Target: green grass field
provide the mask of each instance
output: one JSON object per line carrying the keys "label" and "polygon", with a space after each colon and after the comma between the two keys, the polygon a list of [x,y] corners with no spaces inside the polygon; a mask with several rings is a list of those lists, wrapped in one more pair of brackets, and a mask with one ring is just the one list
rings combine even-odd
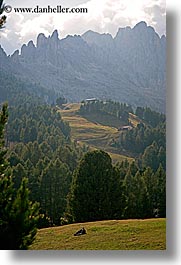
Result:
{"label": "green grass field", "polygon": [[[74,224],[57,227],[42,229],[38,231],[36,238],[30,249],[35,250],[166,250],[166,219],[147,219],[145,220],[116,220],[81,223]],[[87,233],[86,235],[74,236],[74,233],[83,227],[86,229]]]}
{"label": "green grass field", "polygon": [[[102,119],[102,123],[101,121],[101,117],[97,117],[97,120],[96,118],[92,116],[91,119],[85,117],[79,116],[78,111],[80,107],[80,103],[71,103],[73,104],[68,104],[66,110],[60,110],[61,115],[63,119],[64,120],[68,122],[71,128],[71,137],[75,140],[81,144],[85,144],[89,145],[91,149],[101,149],[109,153],[113,161],[113,163],[120,162],[123,160],[127,159],[130,161],[134,159],[130,157],[125,154],[118,154],[116,148],[112,147],[110,143],[111,143],[112,139],[116,139],[119,137],[120,133],[116,128],[110,125],[103,125],[105,122],[106,118],[104,116]],[[112,120],[112,123],[116,123],[117,121]]]}

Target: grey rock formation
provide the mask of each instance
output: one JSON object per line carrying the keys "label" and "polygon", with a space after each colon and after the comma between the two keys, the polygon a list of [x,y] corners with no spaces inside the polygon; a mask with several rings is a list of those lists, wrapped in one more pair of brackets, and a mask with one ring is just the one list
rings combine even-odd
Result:
{"label": "grey rock formation", "polygon": [[9,59],[0,47],[0,62],[11,61],[11,71],[20,78],[38,83],[42,86],[50,90],[56,91],[65,97],[70,101],[80,101],[87,98],[94,97],[101,99],[110,99],[118,101],[130,103],[134,106],[140,105],[145,106],[149,106],[156,110],[165,112],[166,62],[166,39],[164,35],[160,38],[153,28],[148,26],[145,22],[140,22],[134,27],[119,28],[118,32],[114,38],[109,34],[100,34],[96,32],[88,31],[81,36],[73,35],[60,40],[56,29],[48,38],[43,33],[38,34],[36,47],[31,40],[27,45],[22,46],[20,54],[16,51]]}

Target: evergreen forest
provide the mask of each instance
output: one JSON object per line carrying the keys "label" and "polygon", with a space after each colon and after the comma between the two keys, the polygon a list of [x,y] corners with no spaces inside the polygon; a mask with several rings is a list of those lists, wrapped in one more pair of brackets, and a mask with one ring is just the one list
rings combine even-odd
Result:
{"label": "evergreen forest", "polygon": [[[26,249],[33,241],[37,228],[62,225],[75,222],[81,222],[116,219],[132,219],[162,217],[166,217],[166,136],[165,115],[154,111],[147,107],[133,107],[125,103],[120,103],[109,100],[105,101],[97,100],[93,102],[82,102],[78,111],[83,117],[102,114],[106,117],[119,120],[121,126],[130,126],[130,130],[122,131],[117,139],[113,139],[112,143],[119,153],[126,152],[133,158],[132,162],[125,160],[121,162],[113,163],[108,153],[102,150],[91,150],[88,145],[82,145],[72,139],[70,126],[62,117],[59,110],[66,107],[68,103],[63,96],[52,94],[42,98],[40,93],[36,93],[38,84],[31,84],[27,85],[14,77],[6,78],[6,73],[1,74],[1,91],[0,95],[1,109],[0,130],[1,134],[0,171],[1,175],[0,180],[1,195],[0,200],[0,224],[1,236],[5,237],[2,231],[8,231],[8,242],[22,232],[26,231],[15,245],[3,246],[10,249]],[[137,125],[131,124],[130,115],[134,115],[139,121]],[[12,234],[12,228],[17,234]],[[7,202],[4,198],[9,198]],[[11,220],[15,220],[12,225]]]}

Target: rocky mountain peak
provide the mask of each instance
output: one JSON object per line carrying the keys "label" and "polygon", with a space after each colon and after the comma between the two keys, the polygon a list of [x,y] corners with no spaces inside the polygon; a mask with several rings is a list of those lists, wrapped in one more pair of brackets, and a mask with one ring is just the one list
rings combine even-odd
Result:
{"label": "rocky mountain peak", "polygon": [[35,48],[35,46],[32,40],[30,40],[27,45],[27,47],[31,48]]}
{"label": "rocky mountain peak", "polygon": [[83,34],[82,33],[82,38],[89,44],[96,44],[98,46],[106,45],[111,42],[112,42],[113,39],[111,34],[107,33],[100,34],[100,33],[95,32],[91,30],[88,31]]}
{"label": "rocky mountain peak", "polygon": [[1,46],[0,44],[0,58],[1,58],[5,57],[3,58],[7,57],[7,56],[4,50]]}
{"label": "rocky mountain peak", "polygon": [[59,39],[58,31],[56,30],[54,30],[50,38],[53,40],[58,41]]}
{"label": "rocky mountain peak", "polygon": [[40,48],[46,45],[47,41],[47,40],[46,36],[42,33],[40,33],[37,38],[37,42],[36,47],[39,48]]}
{"label": "rocky mountain peak", "polygon": [[[142,21],[132,28],[128,27],[120,28],[115,38],[106,33],[102,34],[89,30],[81,36],[77,35],[67,37],[63,39],[58,39],[58,31],[56,30],[47,38],[42,32],[38,35],[36,48],[32,40],[26,45],[22,46],[20,56],[17,50],[9,59],[0,46],[0,63],[3,67],[9,60],[9,68],[17,74],[25,79],[31,79],[36,82],[38,82],[47,89],[53,88],[57,93],[61,93],[70,101],[80,101],[86,98],[96,97],[101,99],[107,97],[122,102],[126,102],[133,105],[146,105],[163,112],[165,108],[164,101],[166,77],[165,76],[166,40],[165,36],[159,37],[155,30]],[[14,63],[19,57],[18,66]]]}
{"label": "rocky mountain peak", "polygon": [[13,54],[11,55],[11,59],[16,62],[17,61],[19,60],[19,50],[15,50]]}
{"label": "rocky mountain peak", "polygon": [[133,27],[133,30],[145,30],[147,27],[147,23],[144,21],[142,21],[138,23]]}
{"label": "rocky mountain peak", "polygon": [[114,39],[117,39],[115,40],[119,39],[123,39],[128,37],[129,36],[130,36],[132,30],[131,27],[127,26],[129,27],[122,28],[122,27],[119,28],[117,33]]}

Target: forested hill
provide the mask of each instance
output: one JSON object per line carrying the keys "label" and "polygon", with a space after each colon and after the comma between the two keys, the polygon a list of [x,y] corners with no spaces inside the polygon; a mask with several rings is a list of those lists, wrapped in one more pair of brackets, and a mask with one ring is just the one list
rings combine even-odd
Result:
{"label": "forested hill", "polygon": [[27,82],[18,78],[10,71],[3,66],[1,70],[1,66],[0,68],[0,82],[1,80],[0,87],[0,103],[7,101],[8,101],[11,106],[21,104],[22,100],[28,97],[33,97],[33,101],[39,104],[47,102],[45,103],[51,103],[55,101],[58,94],[54,92],[56,91],[51,91],[42,86],[41,87],[39,83],[31,82]]}
{"label": "forested hill", "polygon": [[72,134],[73,139],[79,142],[87,144],[93,148],[96,148],[104,150],[110,154],[114,162],[119,162],[125,159],[136,159],[139,165],[145,166],[149,166],[153,169],[156,170],[161,162],[164,169],[166,169],[166,119],[165,115],[154,111],[147,107],[138,107],[134,110],[131,106],[124,103],[115,102],[110,100],[106,101],[93,100],[85,101],[79,104],[66,104],[59,110],[64,120],[68,121],[72,131],[71,136]]}
{"label": "forested hill", "polygon": [[[43,90],[44,95],[41,99],[37,94],[38,85],[33,83],[26,85],[26,83],[9,74],[0,72],[1,83],[0,104],[7,101],[9,105],[8,110],[9,114],[8,123],[6,127],[5,140],[6,148],[8,148],[7,157],[14,181],[14,188],[19,189],[23,177],[28,177],[28,186],[31,192],[29,197],[33,201],[39,201],[41,208],[41,213],[46,215],[39,226],[49,226],[50,224],[59,222],[60,218],[64,213],[66,205],[66,198],[72,178],[72,175],[83,152],[83,148],[71,141],[69,124],[63,121],[60,114],[55,110],[57,109],[47,104],[47,100],[46,90]],[[38,93],[41,96],[41,89]],[[52,212],[53,207],[56,212]],[[49,217],[51,211],[51,219]],[[51,201],[54,202],[52,206]]]}
{"label": "forested hill", "polygon": [[[41,217],[37,227],[45,227],[75,222],[83,222],[110,219],[144,218],[161,217],[166,217],[166,164],[165,115],[148,107],[132,106],[126,103],[122,103],[111,100],[99,100],[95,98],[91,100],[85,100],[76,104],[71,104],[65,99],[66,95],[59,94],[57,89],[51,89],[34,80],[28,81],[17,75],[18,71],[27,65],[27,61],[16,62],[17,72],[13,73],[8,70],[14,66],[10,63],[12,59],[2,53],[3,59],[0,63],[3,70],[0,74],[0,104],[7,100],[9,104],[9,117],[5,132],[5,145],[8,150],[6,157],[9,163],[7,171],[12,173],[15,190],[18,190],[24,176],[28,177],[28,187],[30,191],[30,200],[39,202]],[[36,49],[41,51],[39,56],[43,56],[44,42],[40,41]],[[117,164],[113,163],[107,151],[112,153],[115,157],[121,158]],[[93,143],[92,131],[97,138],[102,132],[106,135],[102,139],[98,138]],[[55,36],[50,39],[46,42],[59,42]],[[84,138],[81,142],[80,135],[84,133]],[[75,122],[79,131],[75,131]],[[101,141],[102,146],[95,144]],[[24,47],[25,51],[30,45]],[[76,105],[76,109],[70,109]],[[72,94],[76,94],[73,89]],[[125,156],[129,157],[127,161]]]}
{"label": "forested hill", "polygon": [[[32,201],[38,201],[40,205],[40,210],[42,217],[39,222],[39,227],[45,227],[55,224],[64,224],[68,222],[132,218],[147,218],[156,216],[165,217],[165,195],[166,190],[165,181],[165,116],[148,108],[137,107],[135,110],[128,104],[111,101],[82,102],[74,115],[87,119],[98,126],[100,122],[110,131],[117,131],[115,139],[112,134],[112,141],[108,143],[120,154],[127,152],[133,157],[131,161],[126,160],[116,165],[112,163],[110,156],[103,151],[93,149],[87,144],[81,143],[74,138],[74,132],[70,124],[68,124],[63,113],[67,111],[70,119],[74,119],[71,112],[70,106],[63,97],[56,100],[57,105],[50,105],[36,94],[36,83],[29,87],[22,81],[12,76],[6,79],[6,75],[1,74],[2,88],[1,101],[9,101],[9,118],[6,130],[6,147],[8,148],[7,157],[14,182],[14,186],[17,190],[24,176],[28,177],[28,186],[31,192],[30,197]],[[118,122],[122,126],[129,126],[130,130],[119,130]],[[86,135],[89,136],[91,130],[85,128]],[[82,207],[88,209],[82,212]],[[112,117],[112,124],[108,118]],[[78,127],[82,119],[79,119]]]}
{"label": "forested hill", "polygon": [[140,22],[131,29],[130,27],[120,28],[114,38],[108,34],[100,34],[95,32],[89,31],[81,36],[69,36],[60,40],[56,29],[49,38],[40,32],[35,45],[30,39],[29,44],[21,46],[21,51],[15,51],[13,55],[8,57],[0,47],[0,69],[4,68],[26,82],[35,83],[39,84],[36,91],[41,93],[41,88],[45,88],[51,92],[56,92],[65,97],[71,102],[79,102],[87,98],[111,99],[115,101],[124,102],[128,103],[134,106],[148,106],[160,112],[165,112],[165,95],[166,79],[165,75],[166,49],[166,40],[165,36],[159,37],[152,27],[148,27],[145,22]]}

